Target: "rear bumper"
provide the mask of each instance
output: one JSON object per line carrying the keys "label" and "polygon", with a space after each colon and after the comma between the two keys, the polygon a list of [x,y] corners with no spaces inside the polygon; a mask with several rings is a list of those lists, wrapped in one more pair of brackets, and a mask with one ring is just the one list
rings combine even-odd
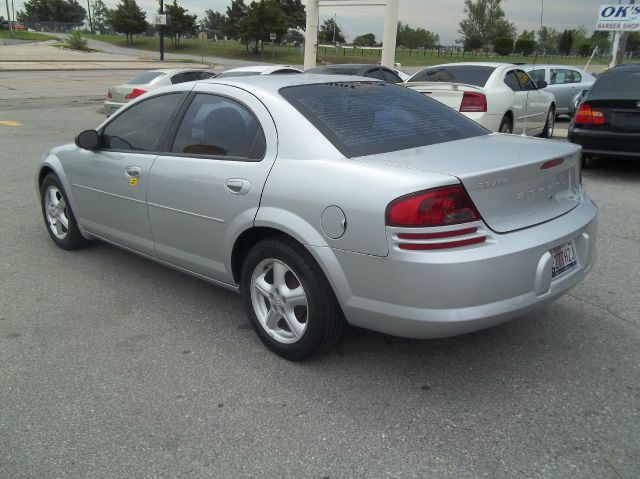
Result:
{"label": "rear bumper", "polygon": [[104,111],[107,116],[109,116],[115,112],[117,110],[126,104],[127,103],[121,103],[110,101],[105,101],[104,104]]}
{"label": "rear bumper", "polygon": [[636,133],[626,133],[607,131],[588,130],[580,128],[570,127],[568,133],[568,137],[569,141],[582,146],[583,154],[603,156],[640,157],[640,132]]}
{"label": "rear bumper", "polygon": [[[397,336],[416,338],[432,338],[452,336],[486,328],[538,309],[558,298],[582,280],[594,264],[597,227],[597,207],[586,197],[581,205],[559,218],[531,228],[500,235],[493,233],[486,242],[475,246],[433,252],[419,251],[408,251],[391,248],[388,257],[376,257],[328,248],[313,248],[336,292],[348,322],[353,325]],[[570,240],[574,241],[578,263],[576,267],[568,273],[552,280],[548,260],[549,250]]]}

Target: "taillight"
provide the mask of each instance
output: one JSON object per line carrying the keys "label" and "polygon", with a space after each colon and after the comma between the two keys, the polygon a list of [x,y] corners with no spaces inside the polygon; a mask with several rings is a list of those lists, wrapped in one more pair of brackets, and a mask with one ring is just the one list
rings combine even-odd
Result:
{"label": "taillight", "polygon": [[465,190],[461,185],[456,185],[432,189],[405,196],[397,199],[388,205],[386,212],[386,226],[413,227],[424,227],[445,226],[479,220],[480,216],[475,206]]}
{"label": "taillight", "polygon": [[136,88],[134,88],[130,93],[125,96],[126,99],[132,99],[136,98],[141,95],[147,92],[145,91],[147,90]]}
{"label": "taillight", "polygon": [[459,111],[462,112],[487,112],[487,103],[485,94],[470,92],[464,92],[462,100]]}
{"label": "taillight", "polygon": [[107,98],[112,98],[112,94],[111,89],[108,89]]}
{"label": "taillight", "polygon": [[600,111],[594,110],[591,107],[588,103],[582,103],[575,115],[575,124],[580,124],[601,125],[605,124],[604,113]]}

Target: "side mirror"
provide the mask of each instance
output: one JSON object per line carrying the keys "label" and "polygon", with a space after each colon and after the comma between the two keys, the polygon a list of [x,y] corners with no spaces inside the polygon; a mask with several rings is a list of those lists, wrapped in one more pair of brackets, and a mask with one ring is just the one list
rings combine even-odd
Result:
{"label": "side mirror", "polygon": [[82,132],[77,136],[75,140],[75,144],[80,148],[90,150],[96,149],[99,144],[99,136],[96,130],[87,130]]}
{"label": "side mirror", "polygon": [[543,89],[547,87],[548,85],[548,83],[544,80],[540,80],[538,81],[537,81],[536,85],[538,89]]}

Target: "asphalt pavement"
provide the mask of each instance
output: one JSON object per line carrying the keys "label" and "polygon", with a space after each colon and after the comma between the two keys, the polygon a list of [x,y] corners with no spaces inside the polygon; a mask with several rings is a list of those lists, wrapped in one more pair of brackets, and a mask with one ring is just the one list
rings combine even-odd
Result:
{"label": "asphalt pavement", "polygon": [[632,478],[640,477],[640,274],[640,225],[634,208],[640,204],[640,162],[601,159],[583,173],[586,189],[600,207],[599,260],[590,275],[570,293],[543,310],[495,328],[455,338],[423,341],[401,339],[350,328],[332,352],[303,364],[287,362],[264,348],[249,326],[239,296],[98,241],[75,253],[56,248],[49,238],[42,220],[33,175],[41,155],[49,148],[70,141],[80,131],[98,124],[106,85],[117,84],[128,72],[112,71],[101,74],[64,72],[0,73],[0,187],[2,203],[0,287],[0,478],[282,477],[301,478]]}

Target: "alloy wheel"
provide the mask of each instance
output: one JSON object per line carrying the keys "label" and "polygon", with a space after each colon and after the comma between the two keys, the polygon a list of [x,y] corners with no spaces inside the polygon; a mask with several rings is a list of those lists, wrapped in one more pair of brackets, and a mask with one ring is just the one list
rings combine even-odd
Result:
{"label": "alloy wheel", "polygon": [[63,240],[67,237],[69,225],[69,220],[66,203],[62,194],[58,188],[52,185],[49,185],[46,190],[44,197],[44,207],[47,223],[53,235],[60,240]]}
{"label": "alloy wheel", "polygon": [[265,259],[256,266],[252,274],[250,286],[251,302],[257,318],[262,327],[272,338],[281,343],[290,344],[299,341],[303,336],[307,328],[309,314],[307,297],[303,285],[293,270],[282,261],[275,259]]}

